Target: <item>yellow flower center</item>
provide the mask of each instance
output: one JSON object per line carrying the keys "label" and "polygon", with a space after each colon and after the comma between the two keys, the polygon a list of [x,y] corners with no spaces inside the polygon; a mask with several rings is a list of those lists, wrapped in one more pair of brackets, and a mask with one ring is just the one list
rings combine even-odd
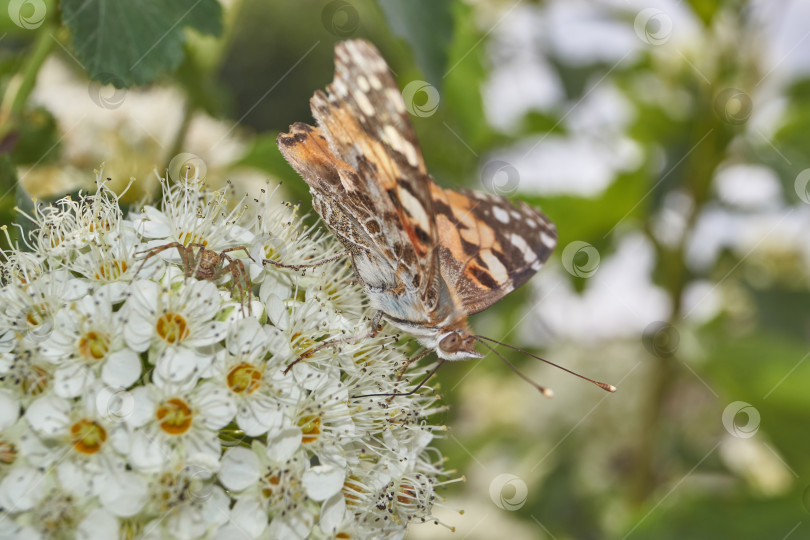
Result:
{"label": "yellow flower center", "polygon": [[47,303],[43,303],[38,305],[33,306],[28,312],[26,318],[27,322],[32,326],[38,326],[44,323],[48,319],[49,311]]}
{"label": "yellow flower center", "polygon": [[350,476],[344,481],[343,493],[347,506],[351,506],[357,504],[359,500],[359,494],[364,491],[356,476]]}
{"label": "yellow flower center", "polygon": [[190,244],[202,244],[203,246],[207,246],[208,242],[202,237],[195,233],[187,232],[179,235],[179,239],[182,244],[187,247]]}
{"label": "yellow flower center", "polygon": [[32,366],[31,369],[26,372],[22,382],[22,389],[25,394],[31,396],[38,395],[48,388],[50,377],[49,373],[44,369],[38,366]]}
{"label": "yellow flower center", "polygon": [[105,357],[109,349],[109,338],[105,335],[92,331],[88,332],[80,338],[78,346],[79,351],[86,360],[99,360]]}
{"label": "yellow flower center", "polygon": [[163,315],[157,320],[156,329],[159,336],[165,341],[172,344],[182,341],[188,337],[190,333],[187,327],[186,320],[179,314],[168,312]]}
{"label": "yellow flower center", "polygon": [[16,445],[10,441],[0,440],[0,465],[9,465],[13,464],[16,460],[18,452]]}
{"label": "yellow flower center", "polygon": [[70,431],[74,449],[79,453],[89,455],[94,454],[99,451],[107,439],[107,433],[105,429],[95,421],[87,419],[82,419],[71,426]]}
{"label": "yellow flower center", "polygon": [[318,439],[321,432],[321,427],[322,421],[320,416],[313,414],[307,414],[309,415],[304,415],[299,419],[298,424],[302,431],[302,443],[311,443]]}
{"label": "yellow flower center", "polygon": [[103,279],[106,280],[115,280],[125,273],[128,267],[126,261],[122,260],[113,260],[109,261],[104,261],[99,267],[94,277],[99,280]]}
{"label": "yellow flower center", "polygon": [[228,387],[235,393],[240,394],[251,394],[260,387],[262,375],[261,371],[250,363],[242,363],[230,370],[227,376]]}
{"label": "yellow flower center", "polygon": [[187,403],[183,400],[179,398],[172,398],[160,404],[156,411],[156,417],[160,422],[160,426],[165,432],[174,435],[184,434],[190,428],[193,418],[193,412]]}

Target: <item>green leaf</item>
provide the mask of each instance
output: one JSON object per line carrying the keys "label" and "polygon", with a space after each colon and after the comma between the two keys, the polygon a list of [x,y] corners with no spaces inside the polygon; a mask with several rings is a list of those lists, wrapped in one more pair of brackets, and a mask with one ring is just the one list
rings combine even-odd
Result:
{"label": "green leaf", "polygon": [[729,493],[711,493],[707,495],[681,494],[681,498],[673,497],[664,505],[645,507],[640,509],[637,516],[630,516],[627,534],[616,534],[616,538],[670,540],[713,540],[719,538],[757,539],[772,538],[789,538],[792,529],[808,517],[800,503],[801,499],[799,494],[770,499],[758,499],[742,496],[737,492]]}
{"label": "green leaf", "polygon": [[448,48],[453,38],[453,26],[452,3],[448,0],[411,0],[406,2],[401,0],[379,0],[380,5],[394,33],[407,41],[411,47],[418,63],[430,83],[440,89],[442,84],[448,59]]}
{"label": "green leaf", "polygon": [[183,46],[185,42],[184,28],[189,27],[206,34],[220,35],[222,31],[222,8],[216,0],[176,0],[169,2],[157,0],[142,0],[138,2],[124,2],[113,0],[64,0],[61,4],[63,22],[71,29],[73,45],[76,55],[92,79],[121,88],[150,82],[163,72],[171,71],[179,65],[184,56]]}

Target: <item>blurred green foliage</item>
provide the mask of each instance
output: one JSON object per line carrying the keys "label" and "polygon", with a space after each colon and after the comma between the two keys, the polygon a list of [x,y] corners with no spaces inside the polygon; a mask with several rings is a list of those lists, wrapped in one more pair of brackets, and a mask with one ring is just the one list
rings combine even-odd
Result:
{"label": "blurred green foliage", "polygon": [[[805,538],[810,480],[810,274],[806,245],[763,241],[746,250],[727,248],[706,268],[688,263],[688,244],[708,209],[746,214],[717,196],[717,172],[729,162],[764,166],[778,178],[785,203],[777,211],[808,216],[807,194],[798,193],[796,179],[810,160],[810,79],[796,78],[783,91],[778,127],[771,137],[748,128],[751,109],[760,106],[757,84],[775,68],[756,46],[760,36],[750,3],[739,0],[693,1],[680,6],[694,19],[703,48],[683,52],[643,46],[625,62],[573,60],[538,46],[565,92],[561,106],[527,112],[512,132],[495,129],[486,120],[482,88],[494,70],[487,49],[512,4],[381,0],[285,2],[235,1],[223,10],[215,0],[126,4],[104,0],[64,0],[60,3],[32,1],[13,19],[13,1],[0,3],[0,223],[13,221],[21,171],[62,162],[62,140],[69,135],[52,113],[28,99],[44,61],[51,56],[82,65],[86,77],[104,84],[176,87],[185,98],[185,115],[172,148],[164,148],[158,168],[183,149],[189,123],[197,115],[209,115],[235,126],[247,145],[230,170],[248,167],[283,182],[292,198],[308,203],[307,189],[274,146],[276,135],[294,121],[311,121],[308,98],[332,79],[332,44],[342,39],[363,37],[374,42],[388,60],[401,85],[423,79],[440,90],[441,100],[435,114],[411,117],[431,173],[444,186],[466,185],[481,189],[481,166],[497,150],[550,135],[569,136],[566,117],[601,81],[613,83],[634,111],[624,133],[641,149],[637,167],[617,173],[606,188],[593,195],[518,193],[514,196],[543,208],[559,229],[560,250],[548,266],[561,267],[559,252],[572,241],[589,242],[607,261],[624,239],[638,235],[653,247],[652,281],[665,293],[671,309],[662,323],[673,329],[681,343],[666,355],[644,347],[643,335],[607,337],[593,344],[551,339],[549,351],[575,350],[571,357],[591,357],[586,373],[629,378],[618,394],[603,400],[582,384],[582,420],[549,422],[540,432],[528,430],[536,408],[555,414],[555,404],[536,396],[515,406],[512,422],[489,424],[485,431],[461,427],[441,445],[453,469],[473,477],[483,456],[501,456],[509,469],[538,454],[552,456],[533,480],[526,476],[530,497],[514,514],[496,509],[485,492],[454,486],[444,494],[450,500],[476,500],[541,537],[589,539],[620,538]],[[735,400],[751,404],[761,414],[756,439],[778,474],[758,469],[755,462],[738,465],[718,448],[735,440],[721,421],[724,409]],[[448,426],[462,425],[470,403],[460,379],[490,380],[495,392],[516,376],[490,357],[480,364],[446,366],[438,376],[450,407],[445,420]],[[520,346],[518,327],[535,300],[525,286],[473,321],[482,332]],[[706,282],[721,302],[709,321],[695,322],[684,311],[686,289],[695,282]],[[689,199],[682,235],[664,242],[654,229],[673,194]],[[594,9],[594,15],[633,28],[637,11]],[[584,294],[593,286],[588,279],[567,275],[574,290]],[[506,355],[526,371],[534,368],[517,354]],[[638,378],[621,370],[634,362],[641,365]],[[537,10],[554,2],[526,2]],[[787,480],[767,488],[781,474]],[[469,515],[447,521],[478,520]],[[469,538],[483,534],[470,527]]]}

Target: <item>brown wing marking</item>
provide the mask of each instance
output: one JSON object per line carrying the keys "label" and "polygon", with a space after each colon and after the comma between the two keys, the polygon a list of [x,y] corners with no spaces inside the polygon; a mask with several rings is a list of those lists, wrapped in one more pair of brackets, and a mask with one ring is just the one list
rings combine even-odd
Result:
{"label": "brown wing marking", "polygon": [[521,285],[537,272],[550,255],[556,242],[556,229],[544,215],[524,203],[516,206],[501,196],[465,190],[461,191],[445,190],[433,183],[431,191],[433,197],[439,247],[440,269],[445,282],[454,290],[467,315],[476,313],[492,305],[505,295]]}

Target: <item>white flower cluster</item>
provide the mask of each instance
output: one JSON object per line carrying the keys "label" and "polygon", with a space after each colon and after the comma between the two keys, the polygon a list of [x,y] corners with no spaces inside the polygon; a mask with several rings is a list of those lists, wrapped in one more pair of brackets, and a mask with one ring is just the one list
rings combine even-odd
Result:
{"label": "white flower cluster", "polygon": [[[429,446],[438,428],[427,417],[442,410],[432,392],[423,390],[408,396],[369,395],[408,392],[414,381],[396,379],[405,357],[392,334],[316,349],[325,339],[367,333],[370,314],[346,257],[305,272],[261,264],[264,258],[295,265],[336,254],[336,243],[316,230],[303,228],[293,206],[273,201],[265,191],[259,199],[244,198],[229,210],[227,190],[209,191],[196,179],[170,185],[164,180],[161,208],[145,206],[125,219],[115,196],[99,178],[97,192],[39,207],[29,217],[36,227],[24,240],[25,248],[2,252],[0,314],[0,537],[155,538],[340,538],[401,537],[409,522],[439,522],[431,515],[436,486],[446,482],[440,454]],[[285,373],[285,368],[307,351],[316,351]]]}

